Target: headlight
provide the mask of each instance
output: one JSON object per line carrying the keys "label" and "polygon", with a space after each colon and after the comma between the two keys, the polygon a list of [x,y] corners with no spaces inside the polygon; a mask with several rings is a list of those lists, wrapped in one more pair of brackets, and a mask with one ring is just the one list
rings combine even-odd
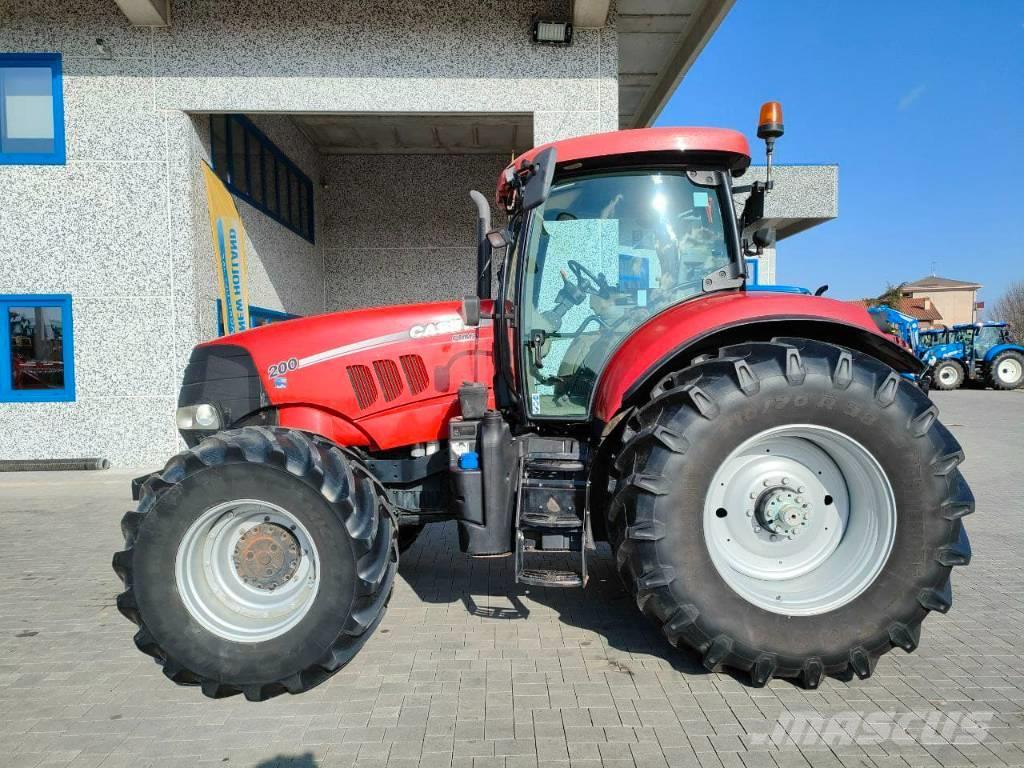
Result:
{"label": "headlight", "polygon": [[179,430],[215,430],[221,428],[222,424],[220,415],[216,407],[210,404],[198,404],[178,408],[176,412],[176,423]]}

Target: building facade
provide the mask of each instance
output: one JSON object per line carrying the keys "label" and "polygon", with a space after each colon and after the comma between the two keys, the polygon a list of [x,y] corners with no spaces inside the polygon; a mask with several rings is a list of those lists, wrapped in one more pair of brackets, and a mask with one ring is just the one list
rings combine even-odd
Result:
{"label": "building facade", "polygon": [[[536,144],[588,133],[649,125],[731,6],[729,0],[652,3],[641,0],[507,3],[473,0],[427,3],[343,1],[264,4],[207,0],[85,0],[72,4],[27,0],[0,9],[0,187],[5,200],[0,225],[0,312],[4,313],[0,400],[0,459],[103,457],[120,466],[151,466],[179,448],[172,417],[181,374],[193,345],[218,335],[218,290],[201,168],[205,161],[229,182],[246,229],[250,299],[256,319],[452,297],[472,291],[475,214],[467,193],[474,188],[491,196],[499,172],[512,155]],[[782,168],[772,202],[781,238],[836,215],[835,168]],[[575,22],[570,45],[538,45],[531,34],[538,18]],[[767,253],[760,280],[773,281],[773,254]]]}
{"label": "building facade", "polygon": [[982,284],[940,277],[933,275],[902,285],[902,294],[912,300],[925,301],[936,310],[940,317],[936,324],[950,326],[961,323],[972,323],[978,321],[977,292],[982,288]]}

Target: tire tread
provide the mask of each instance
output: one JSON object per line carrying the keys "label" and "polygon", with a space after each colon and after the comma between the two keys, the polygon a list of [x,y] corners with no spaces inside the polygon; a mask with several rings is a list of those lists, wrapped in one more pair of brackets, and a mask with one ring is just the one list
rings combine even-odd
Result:
{"label": "tire tread", "polygon": [[[118,610],[139,627],[134,639],[139,650],[155,658],[168,678],[181,685],[198,685],[205,697],[218,698],[240,694],[250,701],[263,701],[286,692],[296,695],[317,686],[351,660],[381,620],[393,588],[398,560],[394,521],[377,492],[374,478],[353,467],[340,447],[320,437],[307,433],[279,428],[247,427],[210,436],[196,447],[171,458],[161,472],[150,477],[141,490],[139,508],[124,515],[121,524],[126,548],[114,554],[112,566],[126,588],[117,598]],[[318,662],[277,681],[238,685],[201,677],[165,653],[147,628],[133,591],[133,555],[135,540],[150,511],[184,479],[200,469],[239,463],[264,464],[280,468],[318,490],[339,516],[351,536],[356,553],[356,595],[349,619]]]}
{"label": "tire tread", "polygon": [[[608,532],[621,576],[643,613],[657,624],[671,645],[687,645],[699,652],[707,669],[729,667],[747,671],[754,685],[764,685],[774,677],[793,678],[808,689],[817,688],[824,676],[869,678],[881,654],[896,646],[912,652],[919,643],[921,622],[929,611],[947,612],[952,602],[949,568],[970,563],[970,545],[960,519],[974,511],[974,499],[958,468],[964,457],[955,439],[938,420],[938,410],[915,385],[873,358],[838,346],[810,339],[778,338],[768,342],[749,342],[721,348],[717,358],[706,359],[664,377],[652,392],[651,400],[638,408],[624,434],[623,446],[616,460],[616,485],[608,516]],[[741,648],[731,637],[718,633],[693,604],[678,604],[669,590],[670,579],[653,577],[658,561],[655,546],[666,535],[664,522],[654,515],[654,500],[668,492],[671,480],[645,468],[649,457],[660,450],[683,454],[690,445],[684,427],[688,420],[717,417],[720,411],[714,394],[729,385],[749,396],[759,390],[766,376],[783,376],[792,387],[801,384],[812,371],[827,375],[835,389],[845,390],[866,374],[874,376],[873,395],[880,407],[910,409],[905,423],[909,434],[931,447],[931,471],[946,481],[947,494],[938,511],[937,519],[953,522],[949,539],[932,553],[936,585],[921,590],[909,615],[895,617],[879,628],[878,640],[844,649],[839,656],[808,656],[799,667],[784,667],[775,655],[762,649]]]}

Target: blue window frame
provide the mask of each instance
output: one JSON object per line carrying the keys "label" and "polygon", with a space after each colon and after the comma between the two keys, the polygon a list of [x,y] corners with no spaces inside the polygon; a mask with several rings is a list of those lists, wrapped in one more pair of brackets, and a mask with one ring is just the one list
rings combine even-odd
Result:
{"label": "blue window frame", "polygon": [[0,402],[48,402],[75,401],[75,395],[72,313],[72,300],[69,294],[44,295],[34,294],[21,295],[0,294]]}
{"label": "blue window frame", "polygon": [[746,265],[747,283],[751,285],[759,285],[759,259],[747,259],[745,259]]}
{"label": "blue window frame", "polygon": [[46,164],[63,165],[66,159],[65,146],[61,55],[57,53],[34,53],[14,54],[0,53],[0,164]]}
{"label": "blue window frame", "polygon": [[210,116],[211,157],[213,169],[233,193],[300,236],[312,243],[315,237],[314,216],[314,189],[311,180],[268,138],[244,115],[216,114]]}
{"label": "blue window frame", "polygon": [[[252,328],[301,317],[300,315],[249,305],[250,323],[250,327]],[[218,320],[218,336],[225,336],[225,331],[223,326],[222,305],[220,299],[216,299],[216,312]]]}

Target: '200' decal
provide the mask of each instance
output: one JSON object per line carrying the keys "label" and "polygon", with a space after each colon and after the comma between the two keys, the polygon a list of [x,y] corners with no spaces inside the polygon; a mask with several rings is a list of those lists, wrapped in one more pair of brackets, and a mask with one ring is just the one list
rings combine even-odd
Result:
{"label": "'200' decal", "polygon": [[289,372],[298,369],[298,360],[293,357],[285,361],[269,365],[268,376],[272,378],[285,375]]}

